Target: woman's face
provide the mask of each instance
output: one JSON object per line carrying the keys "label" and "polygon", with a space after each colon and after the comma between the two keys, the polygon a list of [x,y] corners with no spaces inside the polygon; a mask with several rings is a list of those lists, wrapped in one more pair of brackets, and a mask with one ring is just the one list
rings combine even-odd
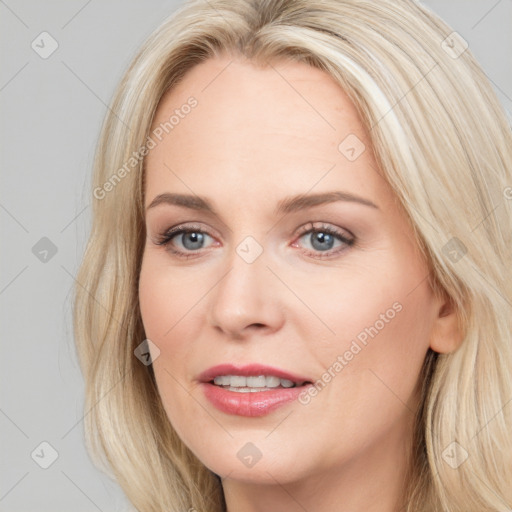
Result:
{"label": "woman's face", "polygon": [[[427,349],[433,342],[441,304],[427,284],[428,269],[421,258],[410,227],[370,150],[368,137],[349,98],[327,74],[299,63],[285,62],[262,70],[243,60],[216,57],[192,68],[177,88],[162,98],[153,123],[155,147],[148,154],[145,196],[147,236],[140,277],[140,305],[146,336],[152,343],[153,365],[159,392],[169,420],[185,444],[215,473],[245,482],[285,483],[344,469],[362,460],[396,460],[403,455],[417,404],[416,385]],[[168,232],[177,226],[190,232]]]}

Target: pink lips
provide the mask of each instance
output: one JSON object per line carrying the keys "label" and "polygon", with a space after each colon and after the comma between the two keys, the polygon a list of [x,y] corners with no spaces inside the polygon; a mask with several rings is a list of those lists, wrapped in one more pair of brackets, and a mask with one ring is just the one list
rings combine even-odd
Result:
{"label": "pink lips", "polygon": [[[291,401],[295,400],[306,387],[312,385],[309,378],[295,375],[277,368],[258,364],[254,364],[238,367],[231,364],[221,364],[213,367],[200,374],[199,378],[206,398],[216,407],[223,412],[235,415],[251,417],[262,416]],[[297,387],[287,388],[276,388],[271,390],[245,393],[231,391],[213,384],[213,379],[220,375],[258,376],[258,375],[275,376],[281,379],[287,379],[296,383]]]}

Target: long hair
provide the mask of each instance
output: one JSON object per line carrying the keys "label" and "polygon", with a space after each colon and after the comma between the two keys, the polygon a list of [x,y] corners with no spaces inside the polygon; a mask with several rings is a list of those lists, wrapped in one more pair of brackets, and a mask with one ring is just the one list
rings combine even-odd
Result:
{"label": "long hair", "polygon": [[86,387],[85,426],[87,446],[97,466],[118,480],[129,499],[142,512],[156,512],[194,509],[199,512],[220,512],[226,510],[220,478],[202,464],[181,441],[170,424],[161,403],[151,366],[142,364],[133,352],[145,338],[138,300],[138,281],[145,238],[144,205],[144,157],[153,142],[150,131],[158,101],[196,64],[222,54],[247,57],[256,64],[270,66],[281,59],[293,59],[315,67],[329,74],[351,98],[370,136],[371,149],[411,223],[418,244],[431,270],[429,281],[433,288],[448,295],[456,307],[464,333],[463,343],[453,353],[439,354],[429,349],[421,375],[422,397],[415,424],[413,467],[407,480],[404,512],[498,512],[512,507],[512,281],[512,130],[494,91],[463,39],[427,8],[412,0],[194,0],[183,5],[150,36],[131,63],[117,89],[103,125],[94,161],[92,230],[78,275],[74,307],[75,340]]}

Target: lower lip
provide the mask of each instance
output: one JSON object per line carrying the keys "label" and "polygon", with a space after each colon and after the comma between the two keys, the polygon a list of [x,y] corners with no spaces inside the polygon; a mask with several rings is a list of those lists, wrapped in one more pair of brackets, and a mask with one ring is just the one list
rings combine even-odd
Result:
{"label": "lower lip", "polygon": [[230,414],[249,417],[263,416],[288,403],[296,399],[309,385],[290,388],[277,388],[272,390],[257,392],[236,392],[228,390],[210,383],[201,383],[206,397],[215,407],[223,412]]}

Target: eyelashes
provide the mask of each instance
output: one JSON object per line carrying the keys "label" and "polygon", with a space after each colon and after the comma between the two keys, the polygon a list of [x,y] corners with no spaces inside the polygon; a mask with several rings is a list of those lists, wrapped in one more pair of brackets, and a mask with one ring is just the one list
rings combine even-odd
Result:
{"label": "eyelashes", "polygon": [[[323,223],[310,223],[300,228],[294,236],[296,240],[290,246],[300,248],[299,240],[306,239],[312,249],[301,249],[303,253],[313,258],[320,259],[331,258],[353,246],[356,240],[354,236],[346,230],[343,231],[331,225]],[[205,253],[203,244],[210,238],[214,240],[212,236],[198,225],[178,225],[164,232],[157,236],[156,244],[165,247],[168,252],[177,257],[186,259],[200,256]],[[181,248],[176,248],[176,241],[180,242]],[[338,243],[336,249],[331,247]],[[321,250],[328,246],[328,250]]]}

